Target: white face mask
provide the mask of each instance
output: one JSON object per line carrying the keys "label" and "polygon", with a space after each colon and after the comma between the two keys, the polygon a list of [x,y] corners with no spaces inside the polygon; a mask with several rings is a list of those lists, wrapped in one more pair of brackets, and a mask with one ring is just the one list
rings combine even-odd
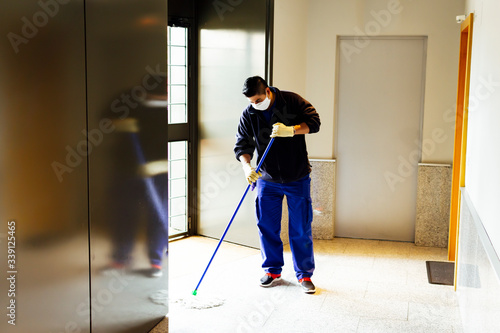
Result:
{"label": "white face mask", "polygon": [[251,103],[252,107],[257,110],[262,111],[264,111],[268,109],[271,101],[267,96],[267,93],[266,95],[266,99],[259,103]]}

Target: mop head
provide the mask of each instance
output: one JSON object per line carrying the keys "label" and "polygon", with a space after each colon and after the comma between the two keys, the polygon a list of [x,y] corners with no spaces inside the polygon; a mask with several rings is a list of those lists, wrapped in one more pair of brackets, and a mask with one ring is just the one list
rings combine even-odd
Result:
{"label": "mop head", "polygon": [[194,291],[192,295],[182,298],[174,298],[176,299],[169,298],[168,292],[165,290],[159,290],[148,297],[154,303],[159,305],[178,304],[182,306],[187,309],[198,309],[198,310],[211,308],[218,307],[224,304],[225,300],[219,297],[215,296],[196,296],[196,291]]}
{"label": "mop head", "polygon": [[221,298],[217,297],[203,296],[197,296],[194,291],[193,293],[194,294],[184,298],[174,299],[176,300],[170,300],[170,303],[176,303],[181,305],[187,309],[196,309],[200,310],[218,307],[224,304],[225,300]]}

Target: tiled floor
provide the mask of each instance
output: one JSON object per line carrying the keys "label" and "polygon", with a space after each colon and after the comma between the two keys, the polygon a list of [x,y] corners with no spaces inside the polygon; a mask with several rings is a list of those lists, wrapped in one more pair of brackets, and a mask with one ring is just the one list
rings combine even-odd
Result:
{"label": "tiled floor", "polygon": [[192,237],[169,244],[169,289],[171,301],[190,297],[221,298],[225,300],[222,306],[205,310],[188,309],[180,303],[171,303],[169,310],[169,332],[341,332],[432,332],[462,332],[455,292],[451,286],[432,285],[428,283],[425,260],[446,260],[446,249],[418,247],[409,243],[349,239],[315,240],[314,244],[316,269],[313,279],[318,291],[313,295],[304,294],[295,280],[289,247],[285,249],[284,283],[272,288],[263,288],[258,285],[258,280],[263,274],[260,267],[260,254],[258,250],[231,244],[223,243],[198,290],[198,296],[191,295],[218,241],[201,237]]}

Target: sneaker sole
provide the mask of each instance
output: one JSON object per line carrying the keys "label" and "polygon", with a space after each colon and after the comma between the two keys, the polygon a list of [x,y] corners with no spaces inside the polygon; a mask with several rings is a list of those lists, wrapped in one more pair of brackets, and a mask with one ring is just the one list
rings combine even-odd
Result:
{"label": "sneaker sole", "polygon": [[164,276],[163,275],[163,271],[159,270],[161,271],[157,271],[150,274],[150,277],[154,277],[155,278]]}
{"label": "sneaker sole", "polygon": [[266,285],[260,284],[260,286],[265,288],[273,286],[275,283],[276,282],[281,281],[281,277],[277,277],[279,278],[276,278],[270,283]]}
{"label": "sneaker sole", "polygon": [[316,292],[315,288],[314,290],[312,290],[304,289],[303,287],[303,291],[308,294],[312,294]]}

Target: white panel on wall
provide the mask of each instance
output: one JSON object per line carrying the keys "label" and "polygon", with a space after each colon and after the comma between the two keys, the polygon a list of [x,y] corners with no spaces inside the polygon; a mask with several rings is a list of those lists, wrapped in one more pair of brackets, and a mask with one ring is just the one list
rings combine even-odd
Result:
{"label": "white panel on wall", "polygon": [[468,0],[466,13],[474,12],[470,82],[469,113],[466,171],[465,185],[472,201],[497,252],[500,253],[500,204],[500,153],[500,133],[498,129],[500,125],[500,68],[498,59],[500,59],[500,42],[495,33],[500,30],[500,22],[496,16],[500,11],[500,2],[496,0]]}

